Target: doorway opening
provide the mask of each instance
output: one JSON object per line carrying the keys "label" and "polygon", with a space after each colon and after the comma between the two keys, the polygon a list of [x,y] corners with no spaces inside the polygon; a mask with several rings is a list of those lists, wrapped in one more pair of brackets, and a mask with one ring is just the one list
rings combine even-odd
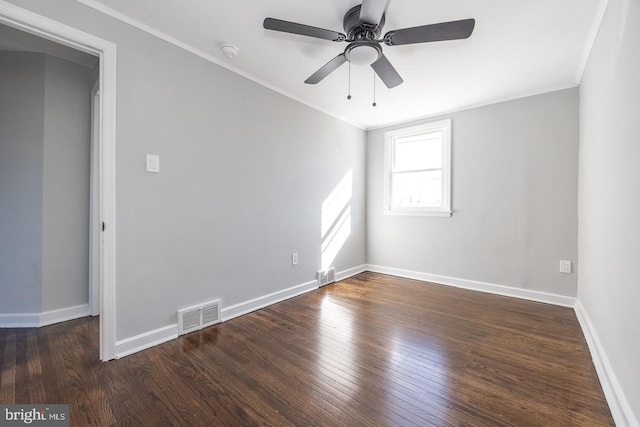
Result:
{"label": "doorway opening", "polygon": [[93,101],[98,106],[94,122],[96,141],[92,155],[93,179],[90,185],[95,201],[92,206],[92,224],[98,224],[98,230],[91,242],[91,247],[95,248],[91,256],[91,280],[94,284],[90,288],[91,297],[89,303],[90,313],[95,309],[100,315],[100,359],[106,361],[115,358],[115,314],[116,208],[115,132],[116,110],[115,96],[116,90],[116,45],[87,33],[0,0],[0,23],[39,37],[99,57],[99,77]]}

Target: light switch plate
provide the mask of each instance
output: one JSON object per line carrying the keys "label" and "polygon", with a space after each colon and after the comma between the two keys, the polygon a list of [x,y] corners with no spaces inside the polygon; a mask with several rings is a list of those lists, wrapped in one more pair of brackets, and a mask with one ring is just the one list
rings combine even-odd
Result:
{"label": "light switch plate", "polygon": [[159,156],[157,155],[152,155],[148,154],[147,156],[146,154],[146,172],[155,173],[159,173]]}

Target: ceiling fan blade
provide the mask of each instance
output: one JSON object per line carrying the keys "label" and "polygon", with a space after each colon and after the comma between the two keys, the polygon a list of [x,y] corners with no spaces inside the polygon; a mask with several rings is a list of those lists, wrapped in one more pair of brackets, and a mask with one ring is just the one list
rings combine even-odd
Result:
{"label": "ceiling fan blade", "polygon": [[316,84],[318,83],[346,62],[346,58],[344,54],[345,53],[341,53],[326,64],[317,71],[306,80],[305,79],[305,83],[310,84]]}
{"label": "ceiling fan blade", "polygon": [[297,23],[271,18],[266,18],[262,24],[265,29],[289,33],[334,41],[344,41],[347,35],[334,31],[315,27]]}
{"label": "ceiling fan blade", "polygon": [[388,0],[363,0],[361,6],[359,20],[364,23],[371,25],[376,26],[380,23],[386,8]]}
{"label": "ceiling fan blade", "polygon": [[403,83],[403,79],[398,73],[383,53],[379,59],[375,62],[370,65],[385,84],[388,88],[392,88],[397,86]]}
{"label": "ceiling fan blade", "polygon": [[463,20],[433,24],[391,31],[384,36],[384,41],[388,46],[403,45],[417,43],[442,41],[468,38],[472,34],[475,24],[475,19],[466,19]]}

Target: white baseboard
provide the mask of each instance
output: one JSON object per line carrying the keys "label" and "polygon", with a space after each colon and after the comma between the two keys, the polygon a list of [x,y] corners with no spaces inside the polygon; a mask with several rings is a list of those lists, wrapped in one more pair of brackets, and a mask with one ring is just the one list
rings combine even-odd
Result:
{"label": "white baseboard", "polygon": [[369,264],[366,269],[369,271],[403,277],[461,288],[489,293],[544,303],[573,308],[575,304],[575,298],[566,296],[537,291],[529,290],[496,284],[482,282],[445,276],[431,274]]}
{"label": "white baseboard", "polygon": [[[273,293],[228,307],[221,310],[222,321],[229,320],[242,315],[290,298],[312,290],[317,289],[317,281],[316,280],[292,287]],[[179,328],[178,324],[173,324],[115,342],[115,354],[116,358],[121,358],[152,347],[174,339],[179,337]]]}
{"label": "white baseboard", "polygon": [[[221,309],[221,316],[223,322],[268,306],[314,290],[318,289],[318,283],[316,279],[308,282],[285,289],[243,302]],[[178,324],[173,324],[118,341],[115,346],[115,357],[120,358],[163,343],[169,341],[178,337]],[[365,265],[355,267],[336,273],[336,280],[342,280],[367,270]]]}
{"label": "white baseboard", "polygon": [[44,326],[88,316],[90,315],[89,305],[87,304],[71,307],[45,312],[40,314],[40,326]]}
{"label": "white baseboard", "polygon": [[411,271],[374,265],[367,265],[365,270],[386,274],[403,277],[484,292],[567,307],[574,308],[577,317],[590,350],[596,371],[615,422],[618,427],[636,427],[640,425],[623,392],[596,333],[591,322],[580,301],[576,298],[536,291],[527,290],[500,285]]}
{"label": "white baseboard", "polygon": [[627,400],[614,372],[591,321],[580,300],[576,300],[575,311],[590,351],[593,362],[610,409],[617,427],[635,427],[640,426],[640,424]]}
{"label": "white baseboard", "polygon": [[16,328],[39,327],[40,325],[40,313],[11,313],[9,314],[0,314],[0,328]]}
{"label": "white baseboard", "polygon": [[160,344],[169,341],[178,337],[178,324],[173,324],[137,335],[132,337],[117,341],[115,345],[115,356],[117,359]]}
{"label": "white baseboard", "polygon": [[336,282],[343,280],[361,273],[367,271],[367,266],[368,265],[365,264],[355,267],[339,272],[336,273],[335,278]]}
{"label": "white baseboard", "polygon": [[[273,293],[224,308],[221,310],[222,316],[222,321],[226,321],[234,318],[257,310],[316,289],[318,289],[318,281],[314,280]],[[340,281],[365,271],[367,266],[365,264],[335,273],[335,280]]]}
{"label": "white baseboard", "polygon": [[15,328],[40,327],[88,316],[89,316],[89,308],[88,304],[85,304],[76,306],[39,313],[20,313],[0,314],[0,327],[5,328]]}
{"label": "white baseboard", "polygon": [[226,321],[234,318],[257,310],[265,307],[305,293],[314,290],[318,288],[318,280],[314,280],[302,284],[256,298],[221,309],[222,321]]}

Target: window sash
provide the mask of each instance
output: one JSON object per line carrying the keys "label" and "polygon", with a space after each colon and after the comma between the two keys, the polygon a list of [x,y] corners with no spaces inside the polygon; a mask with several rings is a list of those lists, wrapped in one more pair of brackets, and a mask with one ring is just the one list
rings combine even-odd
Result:
{"label": "window sash", "polygon": [[[450,203],[451,161],[451,126],[450,119],[406,129],[390,131],[385,134],[385,179],[384,214],[451,216]],[[423,141],[426,145],[435,141],[439,141],[438,153],[440,167],[433,167],[435,162],[414,162],[405,158],[404,165],[397,166],[397,148],[403,143],[409,143]],[[428,183],[414,185],[410,179],[405,180],[402,188],[398,188],[398,184],[404,175],[408,177],[412,174],[417,175],[435,173],[439,182],[438,189]],[[416,154],[434,152],[433,146],[422,149],[414,148]],[[411,201],[412,193],[417,199]],[[402,195],[398,191],[406,191]]]}
{"label": "window sash", "polygon": [[436,208],[441,207],[443,194],[442,181],[442,170],[431,170],[429,171],[407,172],[397,173],[392,175],[392,198],[390,203],[393,208]]}
{"label": "window sash", "polygon": [[[431,163],[436,163],[441,169],[444,160],[442,143],[443,135],[443,131],[436,131],[425,134],[421,133],[410,136],[403,136],[392,139],[392,148],[391,167],[392,171],[408,171],[424,169],[429,169],[429,167],[412,167],[406,166],[402,167],[398,165],[401,156],[397,153],[403,144],[422,143],[417,149],[418,153],[414,153],[414,156],[424,156],[421,163],[427,166]],[[437,162],[433,162],[429,157],[430,154],[438,154],[437,158]],[[436,148],[430,145],[435,142],[439,144]],[[416,163],[415,158],[413,163]]]}

